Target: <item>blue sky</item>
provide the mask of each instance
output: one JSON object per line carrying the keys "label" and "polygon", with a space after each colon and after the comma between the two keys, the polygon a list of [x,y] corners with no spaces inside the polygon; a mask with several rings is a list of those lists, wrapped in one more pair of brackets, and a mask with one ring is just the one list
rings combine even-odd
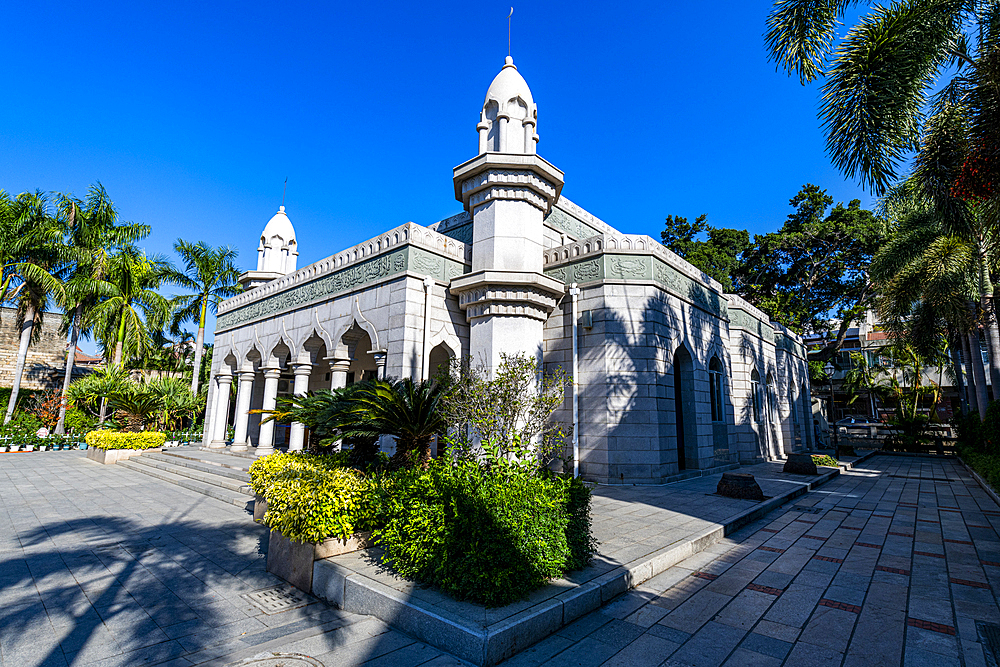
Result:
{"label": "blue sky", "polygon": [[[5,83],[0,111],[0,188],[12,193],[38,189],[83,195],[90,182],[102,181],[125,219],[152,224],[146,251],[171,254],[176,237],[239,248],[241,268],[254,268],[258,234],[281,202],[283,181],[288,178],[286,206],[300,242],[300,267],[409,220],[426,225],[462,210],[453,193],[450,170],[477,153],[476,123],[485,92],[507,53],[508,1],[479,3],[205,3],[7,3],[0,61]],[[816,117],[816,86],[803,87],[767,63],[762,36],[770,2],[746,0],[716,3],[523,3],[515,5],[511,51],[539,106],[539,153],[566,173],[564,195],[621,230],[658,237],[666,215],[708,216],[710,223],[760,233],[776,229],[790,211],[788,201],[806,181],[825,187],[836,200],[873,199],[831,167]]]}

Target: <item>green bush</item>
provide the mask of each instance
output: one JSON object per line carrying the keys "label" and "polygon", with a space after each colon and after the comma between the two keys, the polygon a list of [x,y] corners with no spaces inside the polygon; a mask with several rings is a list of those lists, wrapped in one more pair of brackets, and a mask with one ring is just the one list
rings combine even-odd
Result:
{"label": "green bush", "polygon": [[94,429],[97,424],[97,420],[80,409],[74,408],[70,408],[66,411],[65,422],[65,427],[67,431],[71,430],[77,433],[84,433]]}
{"label": "green bush", "polygon": [[332,536],[347,539],[354,531],[373,530],[375,541],[400,575],[438,586],[457,599],[470,599],[495,607],[521,598],[551,578],[588,564],[597,546],[590,533],[591,490],[582,482],[539,473],[529,466],[494,461],[487,469],[474,459],[435,459],[426,471],[419,468],[383,469],[366,476],[352,468],[349,452],[335,454],[277,453],[258,459],[250,466],[251,488],[269,502],[263,522],[294,541],[316,543]]}
{"label": "green bush", "polygon": [[1000,492],[1000,455],[996,454],[985,454],[980,452],[968,451],[962,451],[962,459],[986,481],[996,491]]}
{"label": "green bush", "polygon": [[94,430],[87,433],[85,439],[89,447],[108,450],[127,449],[146,449],[162,447],[166,439],[166,434],[161,432],[146,431],[142,432],[120,432],[102,429],[103,430]]}
{"label": "green bush", "polygon": [[832,457],[828,455],[819,455],[813,454],[812,457],[814,463],[818,466],[834,467],[835,468],[839,466],[838,461]]}
{"label": "green bush", "polygon": [[287,467],[273,476],[264,494],[268,507],[263,520],[270,528],[279,532],[288,539],[303,543],[319,543],[331,536],[346,540],[354,533],[354,516],[362,496],[363,482],[357,472],[347,469],[326,470],[317,468],[292,469]]}
{"label": "green bush", "polygon": [[[573,558],[567,538],[568,519],[567,502],[569,482],[558,477],[536,475],[522,467],[495,461],[488,471],[475,461],[462,459],[452,464],[436,460],[426,471],[401,470],[386,476],[371,497],[377,499],[384,526],[375,530],[374,536],[399,574],[438,586],[457,599],[468,599],[496,607],[522,598],[549,579],[565,573]],[[589,507],[583,510],[579,496],[575,510],[577,517],[589,515]]]}

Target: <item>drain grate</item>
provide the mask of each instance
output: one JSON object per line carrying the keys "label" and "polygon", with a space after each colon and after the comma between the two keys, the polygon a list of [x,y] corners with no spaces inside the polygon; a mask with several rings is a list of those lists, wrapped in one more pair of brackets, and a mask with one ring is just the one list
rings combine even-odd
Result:
{"label": "drain grate", "polygon": [[285,586],[277,586],[241,595],[241,597],[266,614],[275,614],[302,607],[312,604],[315,600],[297,589]]}
{"label": "drain grate", "polygon": [[976,621],[976,625],[979,641],[983,647],[983,651],[986,664],[990,667],[1000,667],[1000,625],[986,623],[982,621]]}

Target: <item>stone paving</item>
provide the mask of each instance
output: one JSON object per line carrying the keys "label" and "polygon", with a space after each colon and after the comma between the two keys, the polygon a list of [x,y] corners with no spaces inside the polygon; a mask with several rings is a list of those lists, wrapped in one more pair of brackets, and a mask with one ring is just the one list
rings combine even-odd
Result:
{"label": "stone paving", "polygon": [[263,569],[268,533],[242,509],[119,466],[103,466],[85,459],[81,451],[0,455],[0,661],[3,667],[165,665],[176,667],[197,664],[223,665],[267,652],[308,654],[328,665],[459,665],[460,661],[393,630],[377,619],[345,613],[319,602],[269,615],[240,596],[283,583]]}
{"label": "stone paving", "polygon": [[[659,575],[506,662],[509,667],[532,665],[850,665],[986,665],[974,622],[1000,623],[1000,509],[954,460],[877,456]],[[0,456],[0,660],[4,667],[47,665],[225,665],[270,652],[308,655],[325,665],[457,665],[465,663],[394,630],[374,618],[345,613],[317,602],[278,613],[265,613],[241,596],[282,583],[264,571],[266,529],[253,523],[246,511],[119,466],[99,466],[77,452]],[[644,495],[664,493],[641,487],[601,488],[599,533],[625,537],[624,523],[639,521],[647,511],[662,519],[663,503],[652,509]],[[692,480],[671,489],[672,531],[688,521],[712,520],[723,508]]]}
{"label": "stone paving", "polygon": [[878,456],[659,575],[504,663],[507,667],[548,666],[732,666],[823,665],[853,667],[890,665],[985,666],[975,622],[1000,623],[1000,509],[955,460]]}

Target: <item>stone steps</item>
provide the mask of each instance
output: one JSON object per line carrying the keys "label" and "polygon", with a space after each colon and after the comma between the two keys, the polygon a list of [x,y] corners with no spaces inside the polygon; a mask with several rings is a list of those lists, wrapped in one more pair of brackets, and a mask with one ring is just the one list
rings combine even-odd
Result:
{"label": "stone steps", "polygon": [[202,464],[246,472],[255,459],[254,455],[246,456],[242,453],[231,453],[226,450],[210,450],[202,448],[188,447],[179,447],[163,450],[162,455]]}
{"label": "stone steps", "polygon": [[247,480],[234,479],[230,477],[202,471],[185,466],[174,464],[168,460],[158,459],[153,456],[133,457],[133,462],[143,466],[153,468],[170,473],[179,477],[183,477],[238,493],[253,495]]}
{"label": "stone steps", "polygon": [[240,468],[201,460],[184,456],[172,455],[165,451],[164,452],[150,455],[143,455],[144,459],[158,461],[200,472],[219,476],[248,483],[250,478],[247,466]]}
{"label": "stone steps", "polygon": [[[247,508],[249,503],[254,500],[254,496],[247,482],[249,477],[245,472],[224,466],[220,463],[213,466],[209,463],[201,462],[185,457],[172,457],[161,454],[145,454],[117,463],[121,466],[202,494],[241,508]],[[231,473],[246,476],[246,479],[231,477]]]}

